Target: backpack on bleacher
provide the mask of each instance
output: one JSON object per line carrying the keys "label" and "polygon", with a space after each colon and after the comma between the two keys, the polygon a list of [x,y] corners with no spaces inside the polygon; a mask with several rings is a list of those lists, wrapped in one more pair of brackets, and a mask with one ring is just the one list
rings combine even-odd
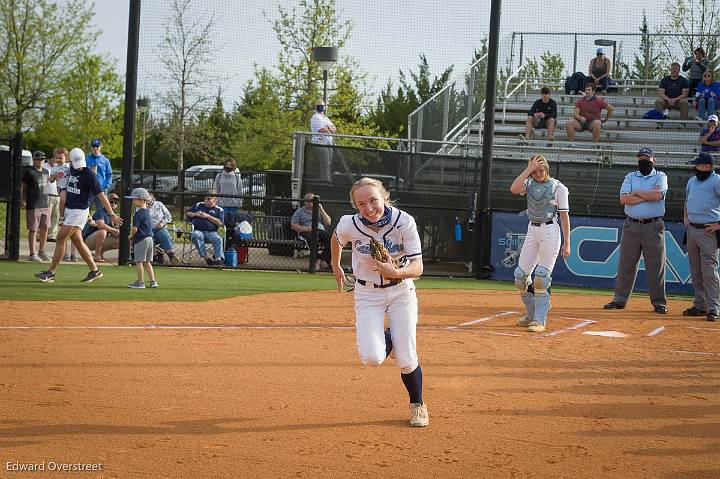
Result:
{"label": "backpack on bleacher", "polygon": [[570,95],[572,91],[576,94],[579,94],[584,91],[584,88],[586,79],[585,75],[581,72],[576,72],[565,80],[565,93]]}
{"label": "backpack on bleacher", "polygon": [[645,113],[643,116],[643,119],[661,120],[665,118],[664,116],[664,112],[658,110],[653,108]]}

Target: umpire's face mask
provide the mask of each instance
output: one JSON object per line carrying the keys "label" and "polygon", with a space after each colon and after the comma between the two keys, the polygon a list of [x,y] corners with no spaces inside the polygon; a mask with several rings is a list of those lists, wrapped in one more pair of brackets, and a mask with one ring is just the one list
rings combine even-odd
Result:
{"label": "umpire's face mask", "polygon": [[653,168],[653,162],[649,160],[643,159],[639,159],[638,162],[638,168],[640,172],[643,176],[647,176],[648,175],[652,172]]}

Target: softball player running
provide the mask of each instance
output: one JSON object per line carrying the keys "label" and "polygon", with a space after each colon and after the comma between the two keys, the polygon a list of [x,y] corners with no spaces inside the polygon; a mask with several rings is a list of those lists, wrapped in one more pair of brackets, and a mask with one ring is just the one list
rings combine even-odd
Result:
{"label": "softball player running", "polygon": [[[427,408],[422,399],[422,372],[416,352],[416,326],[418,319],[418,305],[413,279],[420,276],[423,271],[421,244],[414,217],[392,206],[389,201],[389,194],[380,181],[370,178],[362,178],[353,184],[350,193],[351,204],[359,212],[354,215],[346,215],[341,218],[334,234],[335,240],[331,242],[332,268],[341,293],[347,280],[341,265],[341,250],[350,241],[352,250],[352,267],[356,279],[354,291],[356,324],[356,343],[362,365],[380,366],[392,351],[397,367],[401,368],[401,378],[410,398],[410,425],[416,427],[428,426],[429,420]],[[389,254],[386,262],[378,261],[371,256],[373,238],[388,250]],[[389,335],[384,331],[384,322],[386,313],[389,319]]]}
{"label": "softball player running", "polygon": [[[529,219],[528,229],[521,251],[517,267],[514,272],[515,284],[521,292],[521,297],[526,309],[526,315],[517,321],[518,325],[527,326],[530,332],[541,332],[545,330],[547,317],[550,307],[550,295],[551,275],[561,244],[560,228],[557,223],[558,212],[564,240],[562,251],[563,258],[570,255],[569,234],[570,230],[569,215],[568,190],[563,184],[549,175],[549,164],[543,156],[534,156],[529,159],[527,168],[515,179],[510,188],[512,194],[527,195],[527,212]],[[534,281],[530,279],[534,269],[535,273]]]}

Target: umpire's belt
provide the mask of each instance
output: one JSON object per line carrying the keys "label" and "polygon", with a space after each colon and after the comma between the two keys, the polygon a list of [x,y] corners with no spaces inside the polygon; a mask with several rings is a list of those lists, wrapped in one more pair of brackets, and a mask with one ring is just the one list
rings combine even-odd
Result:
{"label": "umpire's belt", "polygon": [[543,223],[541,222],[530,222],[531,225],[534,226],[538,227],[544,224],[548,225],[553,224],[554,221],[553,220],[549,220],[549,221]]}
{"label": "umpire's belt", "polygon": [[373,285],[374,288],[386,288],[394,286],[399,284],[402,283],[402,279],[396,279],[390,280],[390,282],[382,284],[373,283],[365,281],[366,280],[357,279],[356,282],[361,285],[365,286],[369,283]]}
{"label": "umpire's belt", "polygon": [[635,223],[641,224],[645,224],[654,222],[662,219],[662,217],[658,217],[642,219],[638,219],[630,217],[627,217],[627,219]]}

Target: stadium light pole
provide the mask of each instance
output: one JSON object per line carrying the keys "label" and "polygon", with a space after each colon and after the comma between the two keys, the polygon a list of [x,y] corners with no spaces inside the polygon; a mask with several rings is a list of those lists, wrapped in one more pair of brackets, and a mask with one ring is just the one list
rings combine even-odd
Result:
{"label": "stadium light pole", "polygon": [[596,46],[612,46],[613,50],[612,63],[613,71],[611,72],[614,78],[616,78],[616,72],[617,66],[615,61],[616,57],[616,49],[617,43],[615,40],[603,39],[598,39],[594,42]]}
{"label": "stadium light pole", "polygon": [[331,47],[323,46],[321,47],[314,47],[312,50],[312,58],[319,65],[323,72],[323,101],[327,111],[327,89],[328,71],[338,60],[338,47]]}
{"label": "stadium light pole", "polygon": [[491,264],[491,239],[490,182],[493,150],[495,111],[497,87],[497,74],[501,9],[501,0],[492,0],[491,5],[489,33],[484,124],[482,135],[482,152],[480,198],[479,206],[480,216],[480,229],[476,236],[474,270],[476,278],[483,279],[488,277],[493,269]]}
{"label": "stadium light pole", "polygon": [[118,264],[127,266],[130,250],[128,236],[130,232],[131,208],[131,200],[124,197],[130,194],[130,189],[132,185],[133,156],[135,136],[136,101],[137,89],[137,75],[139,40],[141,0],[130,0],[129,9],[128,40],[126,70],[125,99],[123,138],[123,156],[121,190],[120,194],[121,200],[121,215],[123,222],[120,230]]}

